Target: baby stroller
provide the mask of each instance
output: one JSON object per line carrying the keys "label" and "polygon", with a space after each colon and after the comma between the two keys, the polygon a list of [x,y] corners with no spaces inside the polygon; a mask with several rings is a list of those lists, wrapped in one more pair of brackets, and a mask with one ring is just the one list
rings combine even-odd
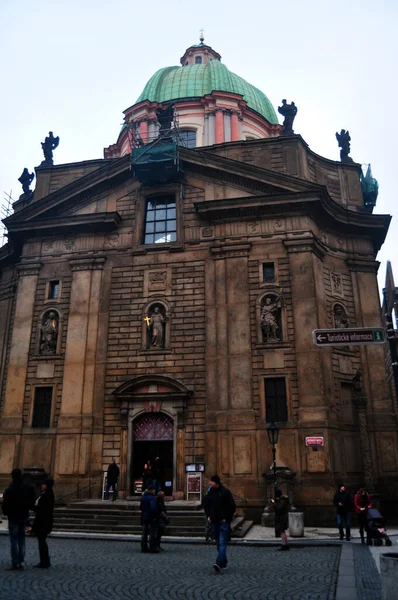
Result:
{"label": "baby stroller", "polygon": [[367,538],[367,545],[383,546],[383,539],[386,546],[391,546],[392,542],[388,535],[386,530],[385,525],[384,519],[380,513],[377,509],[372,508],[367,511],[367,524],[366,528]]}

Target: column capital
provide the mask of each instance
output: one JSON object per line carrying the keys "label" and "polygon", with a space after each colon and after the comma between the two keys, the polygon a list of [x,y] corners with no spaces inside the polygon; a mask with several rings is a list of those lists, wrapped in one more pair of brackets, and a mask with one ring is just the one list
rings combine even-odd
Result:
{"label": "column capital", "polygon": [[40,272],[42,266],[42,262],[38,261],[31,261],[27,262],[23,262],[16,265],[16,268],[19,276],[37,276]]}
{"label": "column capital", "polygon": [[69,264],[72,271],[98,270],[102,270],[106,261],[106,256],[100,256],[94,257],[90,256],[90,257],[75,258],[69,260]]}

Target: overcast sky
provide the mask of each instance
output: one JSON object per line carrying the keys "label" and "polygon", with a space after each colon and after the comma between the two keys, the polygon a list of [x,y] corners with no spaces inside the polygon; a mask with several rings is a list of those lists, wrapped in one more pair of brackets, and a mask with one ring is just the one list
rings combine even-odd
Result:
{"label": "overcast sky", "polygon": [[395,146],[398,140],[397,111],[397,54],[398,0],[332,0],[237,1],[221,2],[183,2],[115,0],[106,3],[90,0],[0,0],[0,194],[11,193],[15,201],[22,191],[18,178],[26,166],[31,172],[43,159],[40,143],[51,129],[60,139],[60,144],[54,155],[56,164],[103,157],[103,148],[116,141],[123,118],[122,111],[134,103],[150,76],[161,67],[178,64],[186,48],[199,42],[199,29],[204,28],[205,42],[219,52],[228,68],[264,91],[275,107],[285,98],[299,106],[294,131],[301,134],[314,152],[338,161],[340,155],[334,133],[342,128],[349,129],[351,136],[351,155],[356,162],[372,165],[373,174],[379,180],[380,192],[375,212],[393,214],[393,219],[387,239],[378,257],[381,262],[379,280],[383,286],[386,260],[392,260],[398,282],[398,216],[396,208],[397,172]]}

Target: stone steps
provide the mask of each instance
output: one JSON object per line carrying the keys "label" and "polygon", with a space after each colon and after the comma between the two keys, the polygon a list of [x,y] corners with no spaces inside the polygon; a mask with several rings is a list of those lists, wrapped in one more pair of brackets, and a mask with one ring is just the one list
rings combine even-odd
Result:
{"label": "stone steps", "polygon": [[[91,502],[75,502],[65,507],[59,507],[55,509],[53,531],[59,531],[124,534],[137,535],[141,534],[141,515],[138,502],[117,503]],[[166,506],[170,523],[166,531],[168,536],[189,537],[204,537],[205,523],[205,515],[199,504],[195,505],[170,503]],[[244,537],[252,525],[253,521],[245,521],[243,517],[235,517],[231,525],[233,537]]]}

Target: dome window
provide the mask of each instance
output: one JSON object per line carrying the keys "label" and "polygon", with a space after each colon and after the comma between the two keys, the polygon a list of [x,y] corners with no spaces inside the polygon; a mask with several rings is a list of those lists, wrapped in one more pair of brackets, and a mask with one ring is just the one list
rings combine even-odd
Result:
{"label": "dome window", "polygon": [[195,59],[195,64],[202,64],[202,57],[200,56],[196,56]]}
{"label": "dome window", "polygon": [[178,135],[178,141],[180,145],[188,148],[195,148],[196,146],[196,130],[193,130],[187,129],[185,130],[180,130],[179,134]]}

